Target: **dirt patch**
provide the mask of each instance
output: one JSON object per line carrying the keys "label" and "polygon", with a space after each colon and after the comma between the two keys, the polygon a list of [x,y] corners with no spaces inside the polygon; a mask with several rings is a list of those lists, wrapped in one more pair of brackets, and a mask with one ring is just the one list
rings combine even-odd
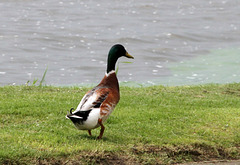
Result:
{"label": "dirt patch", "polygon": [[226,90],[221,93],[224,94],[233,95],[240,96],[240,89],[233,89],[227,88]]}
{"label": "dirt patch", "polygon": [[161,161],[157,161],[154,163],[161,164],[174,164],[188,162],[199,162],[203,161],[220,160],[230,160],[239,159],[240,157],[240,147],[228,148],[229,149],[220,148],[222,147],[216,148],[211,146],[200,144],[196,144],[192,146],[170,146],[166,147],[150,146],[136,147],[132,148],[132,152],[140,157],[145,154],[150,155],[154,155],[155,159]]}
{"label": "dirt patch", "polygon": [[31,162],[32,164],[45,165],[50,165],[48,164],[55,165],[65,165],[63,164],[70,165],[80,165],[89,164],[108,165],[116,164],[121,165],[130,164],[128,165],[135,164],[136,164],[134,159],[130,157],[125,154],[122,154],[118,153],[118,154],[111,152],[89,152],[83,151],[85,152],[81,152],[81,154],[77,154],[73,156],[69,156],[64,158],[62,157],[54,158],[50,158],[34,160]]}
{"label": "dirt patch", "polygon": [[211,146],[200,144],[196,144],[191,146],[166,146],[162,147],[151,145],[135,146],[126,151],[112,152],[100,152],[82,151],[78,154],[67,155],[55,157],[48,158],[44,158],[32,159],[30,161],[22,160],[9,160],[2,163],[4,164],[22,164],[53,165],[73,165],[92,164],[109,165],[116,164],[120,165],[153,164],[176,164],[190,162],[214,161],[227,160],[240,159],[240,147],[237,147],[225,149],[220,147],[216,148]]}

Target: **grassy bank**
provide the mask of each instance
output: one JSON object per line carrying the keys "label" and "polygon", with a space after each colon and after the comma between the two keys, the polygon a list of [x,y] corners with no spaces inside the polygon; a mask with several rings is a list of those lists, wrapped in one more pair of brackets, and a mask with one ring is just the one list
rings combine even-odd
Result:
{"label": "grassy bank", "polygon": [[20,163],[35,164],[91,163],[122,163],[137,164],[135,163],[165,164],[216,159],[240,159],[240,84],[229,84],[225,85],[214,85],[171,87],[156,86],[143,88],[121,87],[121,99],[115,110],[105,124],[106,129],[102,140],[98,141],[95,139],[99,133],[99,128],[93,131],[93,137],[89,137],[86,131],[78,131],[69,120],[65,119],[66,112],[72,107],[76,108],[80,100],[88,89],[75,87],[45,87],[23,86],[10,86],[0,87],[0,164],[16,164]]}

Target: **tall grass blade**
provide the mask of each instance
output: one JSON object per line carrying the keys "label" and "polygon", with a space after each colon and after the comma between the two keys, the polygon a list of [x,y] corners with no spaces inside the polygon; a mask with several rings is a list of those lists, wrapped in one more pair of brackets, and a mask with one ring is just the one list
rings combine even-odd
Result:
{"label": "tall grass blade", "polygon": [[33,86],[35,86],[36,82],[37,84],[38,79],[34,79],[32,85]]}
{"label": "tall grass blade", "polygon": [[[117,63],[117,67],[115,72],[117,76],[117,74],[119,69],[119,63]],[[131,64],[133,62],[129,62],[125,61],[120,63],[130,63]]]}
{"label": "tall grass blade", "polygon": [[48,65],[47,68],[46,68],[42,78],[39,85],[41,88],[44,81],[45,81],[45,77],[48,69]]}
{"label": "tall grass blade", "polygon": [[123,63],[130,63],[130,64],[134,62],[123,61],[125,62],[120,62]]}
{"label": "tall grass blade", "polygon": [[117,76],[119,68],[119,63],[117,63],[117,67],[115,72]]}

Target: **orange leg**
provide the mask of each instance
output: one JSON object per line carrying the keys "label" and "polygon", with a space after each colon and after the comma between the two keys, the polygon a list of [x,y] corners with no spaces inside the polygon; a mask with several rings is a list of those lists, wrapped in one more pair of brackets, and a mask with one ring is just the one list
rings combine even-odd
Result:
{"label": "orange leg", "polygon": [[101,139],[103,135],[105,128],[102,123],[102,119],[98,119],[98,123],[101,127],[100,133],[98,137],[97,138],[97,139]]}
{"label": "orange leg", "polygon": [[90,136],[92,136],[91,131],[92,130],[88,130],[89,137]]}

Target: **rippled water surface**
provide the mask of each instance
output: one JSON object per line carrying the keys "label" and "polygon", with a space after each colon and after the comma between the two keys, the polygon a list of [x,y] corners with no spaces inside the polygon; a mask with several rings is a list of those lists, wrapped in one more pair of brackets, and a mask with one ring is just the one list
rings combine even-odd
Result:
{"label": "rippled water surface", "polygon": [[[124,45],[129,53],[134,56],[134,60],[122,58],[118,62],[119,70],[118,75],[119,81],[127,83],[135,82],[150,85],[154,84],[175,85],[208,83],[212,82],[219,83],[240,82],[240,0],[177,0],[161,1],[151,0],[147,1],[139,0],[122,1],[118,0],[104,0],[100,1],[86,0],[0,0],[0,85],[31,83],[37,79],[41,79],[46,68],[48,68],[44,83],[51,85],[96,84],[105,74],[107,53],[113,44],[120,43]],[[134,63],[123,63],[129,61]]]}

